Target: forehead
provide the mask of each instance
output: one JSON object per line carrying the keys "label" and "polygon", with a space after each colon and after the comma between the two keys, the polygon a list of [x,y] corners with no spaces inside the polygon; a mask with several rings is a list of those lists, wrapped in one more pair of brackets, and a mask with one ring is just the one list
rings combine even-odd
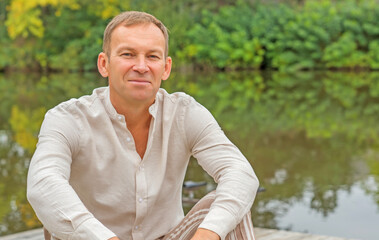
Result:
{"label": "forehead", "polygon": [[161,48],[164,52],[165,44],[165,40],[163,32],[153,23],[141,23],[143,24],[138,24],[127,26],[121,24],[114,29],[111,36],[111,49],[117,50],[117,48],[123,46],[131,48],[139,47],[143,47]]}

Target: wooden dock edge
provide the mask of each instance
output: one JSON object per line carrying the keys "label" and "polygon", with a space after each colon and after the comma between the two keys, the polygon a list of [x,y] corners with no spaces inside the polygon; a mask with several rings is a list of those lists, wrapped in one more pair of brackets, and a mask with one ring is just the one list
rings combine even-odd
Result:
{"label": "wooden dock edge", "polygon": [[[288,231],[271,229],[259,228],[254,228],[255,240],[352,240],[354,239],[349,239],[337,237],[325,236],[316,235],[304,233],[292,232]],[[5,236],[0,236],[0,240],[44,240],[43,228],[36,229],[27,231],[14,234]]]}
{"label": "wooden dock edge", "polygon": [[259,228],[255,227],[254,230],[256,240],[359,240],[357,239],[349,239],[345,238],[328,236],[316,235],[312,234],[295,232],[280,230],[273,229]]}

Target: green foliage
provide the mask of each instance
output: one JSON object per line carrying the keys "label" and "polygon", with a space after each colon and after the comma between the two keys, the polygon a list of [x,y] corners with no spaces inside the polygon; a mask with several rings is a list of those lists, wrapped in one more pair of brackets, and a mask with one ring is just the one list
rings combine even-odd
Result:
{"label": "green foliage", "polygon": [[273,40],[269,48],[272,52],[272,67],[282,70],[295,70],[319,68],[324,46],[328,45],[333,38],[340,32],[336,10],[329,1],[316,2],[312,1],[307,1],[304,6],[297,9],[291,9],[284,12],[287,16],[286,21],[281,20],[283,24],[280,31]]}
{"label": "green foliage", "polygon": [[195,24],[188,34],[190,44],[184,48],[180,55],[187,56],[193,61],[201,65],[206,65],[215,66],[219,68],[256,68],[260,66],[263,61],[264,50],[262,44],[259,39],[251,35],[250,30],[251,21],[250,17],[253,13],[252,9],[239,2],[236,7],[225,6],[220,8],[218,14],[214,14],[209,11],[203,10],[201,22]]}
{"label": "green foliage", "polygon": [[350,33],[345,33],[335,42],[326,47],[324,52],[323,61],[326,62],[326,66],[331,67],[341,68],[346,67],[351,68],[358,67],[362,67],[366,66],[364,53],[358,51],[358,47],[355,41],[354,36]]}
{"label": "green foliage", "polygon": [[375,0],[345,1],[321,0],[297,1],[280,1],[280,3],[244,0],[234,1],[218,1],[180,0],[176,1],[162,0],[111,0],[80,1],[76,0],[8,0],[0,2],[0,20],[6,24],[0,25],[0,44],[7,47],[0,48],[0,69],[18,69],[72,71],[90,71],[96,69],[96,58],[101,49],[103,30],[110,19],[121,11],[130,10],[140,10],[149,12],[161,19],[170,28],[170,54],[174,59],[175,66],[190,64],[202,69],[245,69],[270,68],[285,71],[294,71],[308,69],[379,69],[379,26],[379,6]]}
{"label": "green foliage", "polygon": [[378,70],[379,68],[379,40],[375,40],[369,43],[369,63],[371,68],[374,69]]}
{"label": "green foliage", "polygon": [[203,11],[201,21],[192,27],[188,33],[191,43],[181,51],[182,56],[186,56],[200,66],[206,65],[221,69],[226,68],[273,68],[288,71],[293,71],[307,69],[376,69],[378,65],[377,52],[378,46],[376,42],[379,35],[379,28],[375,23],[379,21],[379,6],[373,1],[333,1],[329,0],[317,1],[310,0],[301,5],[277,4],[259,4],[253,7],[241,2],[235,5],[222,7],[215,13]]}
{"label": "green foliage", "polygon": [[[46,44],[52,47],[47,51],[45,51],[49,65],[48,67],[57,70],[68,70],[75,71],[86,70],[86,71],[95,69],[96,65],[95,65],[98,53],[101,51],[102,41],[102,35],[107,22],[96,16],[88,16],[86,12],[79,11],[73,12],[63,12],[59,19],[52,18],[49,24],[51,28],[55,25],[57,28],[46,34]],[[73,22],[72,26],[67,30],[65,35],[61,37],[61,29],[66,27],[67,22]]]}
{"label": "green foliage", "polygon": [[[101,50],[103,32],[109,18],[123,10],[127,10],[129,3],[128,1],[109,1],[105,0],[89,1],[81,1],[71,0],[59,1],[51,0],[47,1],[35,0],[31,1],[19,0],[11,0],[8,7],[7,24],[7,29],[0,27],[0,31],[4,32],[7,30],[7,34],[1,35],[0,42],[4,42],[9,47],[0,49],[0,59],[4,59],[0,64],[0,68],[9,68],[39,70],[82,71],[94,70],[96,66],[96,59],[98,54]],[[30,15],[30,20],[24,18],[25,15]],[[34,25],[29,22],[35,23]]]}
{"label": "green foliage", "polygon": [[[122,11],[131,10],[141,10],[149,12],[163,20],[170,30],[172,38],[170,45],[171,53],[186,46],[185,34],[196,19],[202,9],[217,9],[217,0],[205,2],[201,1],[188,1],[184,0],[178,1],[160,0],[133,0],[97,0],[93,1],[87,0],[80,1],[76,0],[65,0],[61,1],[51,0],[6,0],[0,2],[0,20],[6,22],[6,25],[0,25],[0,44],[7,47],[0,48],[0,69],[21,69],[50,71],[90,71],[96,69],[96,58],[101,49],[103,32],[110,19]],[[227,4],[234,1],[223,1]]]}

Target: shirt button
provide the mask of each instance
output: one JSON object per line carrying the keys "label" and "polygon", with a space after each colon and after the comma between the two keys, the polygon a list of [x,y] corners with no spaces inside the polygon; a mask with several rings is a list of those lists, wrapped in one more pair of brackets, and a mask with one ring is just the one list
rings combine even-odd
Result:
{"label": "shirt button", "polygon": [[132,140],[130,139],[132,138],[128,137],[125,139],[129,142]]}
{"label": "shirt button", "polygon": [[118,119],[121,120],[122,120],[122,116],[118,116]]}
{"label": "shirt button", "polygon": [[138,224],[136,227],[135,225],[135,230],[138,230],[139,228]]}
{"label": "shirt button", "polygon": [[140,203],[144,200],[141,198],[138,199],[139,203]]}

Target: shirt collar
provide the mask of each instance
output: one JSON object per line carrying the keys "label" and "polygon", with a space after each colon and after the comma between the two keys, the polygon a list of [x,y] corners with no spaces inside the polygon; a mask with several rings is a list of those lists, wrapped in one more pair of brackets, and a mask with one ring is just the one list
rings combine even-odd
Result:
{"label": "shirt collar", "polygon": [[117,111],[115,109],[110,100],[110,97],[109,86],[108,86],[105,91],[105,106],[106,110],[111,118],[115,119],[118,115]]}
{"label": "shirt collar", "polygon": [[157,103],[159,100],[159,96],[158,94],[160,93],[157,93],[155,99],[154,103],[149,107],[149,111],[150,115],[152,115],[153,118],[156,118],[158,107],[158,103]]}
{"label": "shirt collar", "polygon": [[[105,106],[106,110],[111,118],[117,118],[119,115],[116,110],[112,104],[110,99],[110,95],[109,86],[108,86],[105,91]],[[155,119],[157,114],[159,104],[157,103],[159,100],[159,91],[156,95],[155,101],[154,102],[149,108],[149,112]]]}

